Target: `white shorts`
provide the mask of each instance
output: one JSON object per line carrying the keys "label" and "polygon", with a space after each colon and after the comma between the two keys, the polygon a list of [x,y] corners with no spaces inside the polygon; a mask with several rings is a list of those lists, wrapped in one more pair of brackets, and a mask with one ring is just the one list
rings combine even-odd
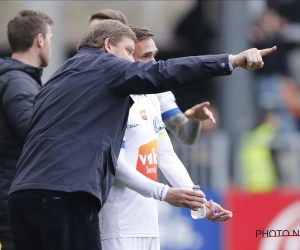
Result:
{"label": "white shorts", "polygon": [[121,238],[116,238],[106,239],[101,241],[102,246],[102,250],[160,250],[160,241],[159,237],[123,237]]}

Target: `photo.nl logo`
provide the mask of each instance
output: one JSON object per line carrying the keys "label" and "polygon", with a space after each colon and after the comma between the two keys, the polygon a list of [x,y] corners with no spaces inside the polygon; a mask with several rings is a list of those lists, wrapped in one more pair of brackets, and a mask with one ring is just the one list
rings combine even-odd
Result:
{"label": "photo.nl logo", "polygon": [[258,250],[296,250],[300,249],[300,201],[298,200],[286,206],[281,212],[276,215],[266,229],[262,230],[256,230],[256,238],[260,239]]}
{"label": "photo.nl logo", "polygon": [[277,237],[294,236],[299,236],[300,238],[300,230],[290,230],[292,231],[286,230],[256,230],[256,238],[262,238]]}

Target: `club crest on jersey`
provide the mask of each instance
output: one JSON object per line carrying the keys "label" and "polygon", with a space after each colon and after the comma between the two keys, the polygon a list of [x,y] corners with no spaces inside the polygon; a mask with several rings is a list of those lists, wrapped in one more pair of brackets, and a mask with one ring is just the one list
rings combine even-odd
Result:
{"label": "club crest on jersey", "polygon": [[153,119],[153,126],[156,133],[158,133],[160,128],[160,121],[158,117],[156,115]]}
{"label": "club crest on jersey", "polygon": [[141,116],[143,120],[147,120],[147,114],[145,109],[144,109],[140,111]]}

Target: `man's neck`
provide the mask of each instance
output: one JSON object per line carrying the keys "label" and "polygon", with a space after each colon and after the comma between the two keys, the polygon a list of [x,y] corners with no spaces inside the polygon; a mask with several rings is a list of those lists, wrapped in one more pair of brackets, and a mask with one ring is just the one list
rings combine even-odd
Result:
{"label": "man's neck", "polygon": [[25,64],[36,67],[38,67],[40,66],[40,62],[37,56],[35,55],[30,51],[25,51],[27,52],[21,52],[13,53],[12,56],[13,59],[20,61]]}

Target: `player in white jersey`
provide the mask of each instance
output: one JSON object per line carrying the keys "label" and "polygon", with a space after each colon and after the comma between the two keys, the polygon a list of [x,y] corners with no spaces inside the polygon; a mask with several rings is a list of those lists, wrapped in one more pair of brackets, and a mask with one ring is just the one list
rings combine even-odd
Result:
{"label": "player in white jersey", "polygon": [[[124,159],[132,168],[137,170],[150,179],[157,181],[158,165],[165,176],[173,187],[180,187],[192,190],[193,183],[188,174],[185,168],[175,154],[161,118],[159,104],[156,95],[137,95],[132,97],[134,103],[130,110],[127,126],[122,147],[125,151],[124,155]],[[103,250],[132,250],[149,249],[153,250],[160,249],[159,244],[159,232],[158,223],[157,202],[153,199],[145,198],[134,191],[126,187],[122,182],[117,179],[111,189],[107,200],[100,212],[100,226],[102,245]],[[225,210],[216,204],[208,203],[208,219],[214,220],[227,220],[232,216],[231,212]],[[213,213],[209,208],[213,209],[217,208],[218,213]]]}
{"label": "player in white jersey", "polygon": [[[190,145],[194,143],[199,136],[201,127],[201,121],[204,119],[203,114],[203,109],[207,109],[210,103],[206,102],[196,105],[182,113],[177,104],[174,96],[172,92],[168,91],[160,94],[156,94],[159,100],[160,104],[162,118],[165,125],[167,129],[179,139],[182,143]],[[127,20],[125,15],[121,12],[117,10],[108,9],[104,9],[93,14],[90,18],[89,24],[92,25],[99,23],[101,20],[110,19],[116,20],[121,22],[127,25]],[[152,46],[150,47],[144,47],[142,43],[137,43],[135,51],[135,61],[146,61],[153,60],[158,50]],[[154,33],[148,30],[144,37],[137,38],[142,40],[153,37]]]}
{"label": "player in white jersey", "polygon": [[[137,170],[150,179],[157,181],[157,164],[173,187],[179,187],[189,189],[194,185],[185,168],[175,154],[161,118],[160,103],[155,95],[137,95],[131,96],[134,102],[130,110],[124,141],[122,146],[125,151],[121,151],[120,157],[124,155],[124,159],[132,168]],[[154,199],[145,198],[128,188],[117,178],[110,192],[108,199],[100,212],[100,227],[102,244],[103,250],[121,250],[160,249],[158,223],[157,204]],[[232,212],[225,210],[219,205],[211,201],[207,206],[207,218],[213,221],[224,221],[232,217]],[[212,114],[203,108],[201,115],[204,119],[213,119]],[[215,214],[213,209],[217,209]]]}

